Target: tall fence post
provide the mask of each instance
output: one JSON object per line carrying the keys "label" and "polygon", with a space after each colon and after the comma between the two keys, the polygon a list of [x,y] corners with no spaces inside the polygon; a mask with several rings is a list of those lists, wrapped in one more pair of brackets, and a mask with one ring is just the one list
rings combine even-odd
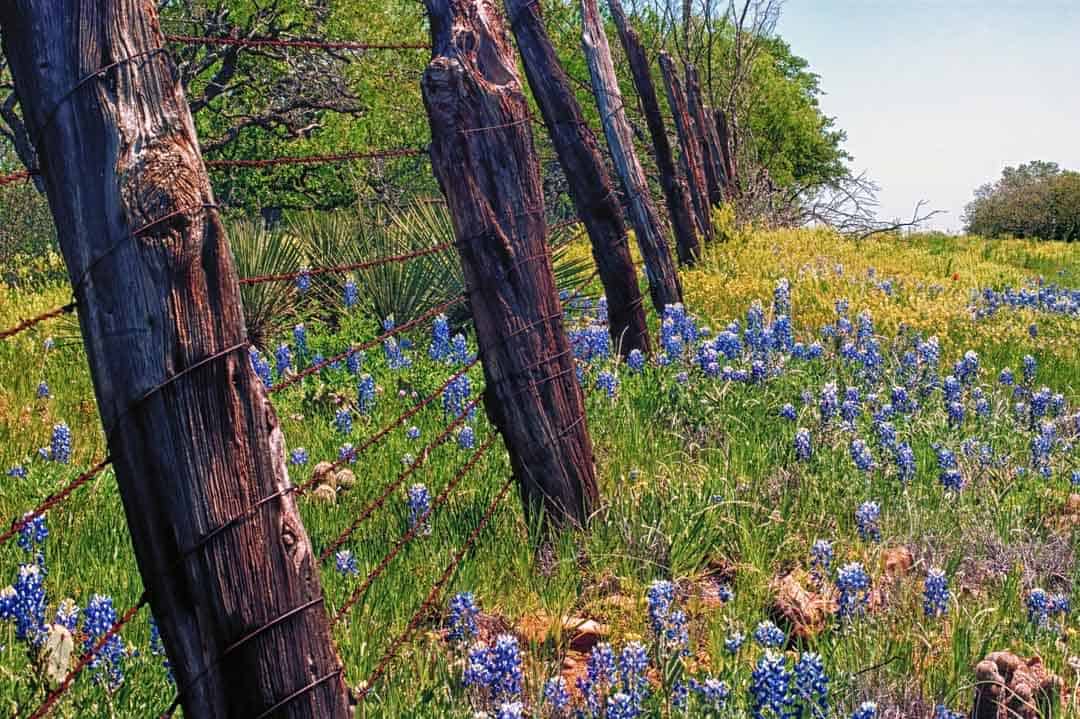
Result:
{"label": "tall fence post", "polygon": [[702,150],[704,166],[711,204],[718,206],[723,202],[723,189],[725,185],[723,162],[712,116],[702,97],[697,68],[688,62],[685,66],[686,91],[690,116],[696,128]]}
{"label": "tall fence post", "polygon": [[679,178],[675,166],[671,147],[664,124],[648,58],[636,32],[628,23],[625,13],[619,0],[607,0],[628,60],[636,89],[642,105],[653,146],[661,181],[675,236],[678,255],[681,264],[692,265],[700,256],[699,232],[704,239],[711,239],[711,225],[706,214],[702,223],[692,210],[688,185]]}
{"label": "tall fence post", "polygon": [[274,412],[250,364],[237,275],[215,207],[188,107],[162,42],[154,4],[143,0],[10,0],[0,5],[3,44],[25,119],[36,146],[44,183],[78,306],[78,314],[99,407],[145,591],[160,628],[187,717],[252,717],[271,710],[275,717],[337,718],[351,715],[342,667],[331,640],[315,558],[289,488],[283,438]]}
{"label": "tall fence post", "polygon": [[581,0],[583,29],[582,45],[590,73],[590,77],[610,153],[627,197],[630,218],[647,271],[652,301],[658,313],[662,313],[666,305],[682,302],[681,283],[675,268],[667,242],[651,199],[646,179],[633,145],[633,135],[627,118],[597,0]]}
{"label": "tall fence post", "polygon": [[723,189],[726,197],[730,198],[736,192],[737,174],[736,162],[732,152],[732,143],[729,126],[726,115],[722,109],[717,108],[713,111],[724,172],[725,181]]}
{"label": "tall fence post", "polygon": [[522,57],[527,78],[566,177],[577,212],[590,237],[593,255],[608,302],[609,329],[613,339],[624,356],[636,348],[648,355],[650,345],[641,294],[628,244],[628,237],[621,210],[611,179],[602,159],[596,138],[586,121],[545,28],[539,5],[535,0],[505,0],[507,12]]}
{"label": "tall fence post", "polygon": [[527,105],[517,73],[516,59],[495,0],[425,0],[430,20],[433,52],[422,79],[423,97],[431,128],[431,157],[435,175],[448,202],[468,292],[486,382],[484,407],[503,437],[527,512],[542,510],[549,521],[584,526],[598,495],[592,447],[585,416],[583,398],[565,330],[546,240],[543,194]]}
{"label": "tall fence post", "polygon": [[675,124],[683,162],[695,209],[700,222],[711,224],[711,205],[709,199],[701,142],[695,131],[695,126],[688,109],[687,97],[671,57],[665,52],[660,52],[658,60],[665,86],[666,93]]}

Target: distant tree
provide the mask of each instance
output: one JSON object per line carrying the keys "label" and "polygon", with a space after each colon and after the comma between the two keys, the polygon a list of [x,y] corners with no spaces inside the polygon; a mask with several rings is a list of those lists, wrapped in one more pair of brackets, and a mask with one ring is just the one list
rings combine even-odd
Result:
{"label": "distant tree", "polygon": [[966,206],[964,216],[967,232],[990,237],[1010,236],[1070,242],[1080,240],[1080,173],[1061,169],[1055,162],[1033,161],[1016,167],[1006,167],[998,181],[980,186],[975,192],[975,199]]}

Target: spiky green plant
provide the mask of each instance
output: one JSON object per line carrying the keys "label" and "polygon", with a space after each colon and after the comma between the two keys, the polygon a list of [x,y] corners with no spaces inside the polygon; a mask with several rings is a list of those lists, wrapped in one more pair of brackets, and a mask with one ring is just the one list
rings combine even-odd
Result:
{"label": "spiky green plant", "polygon": [[[239,277],[247,277],[294,272],[305,263],[304,252],[299,242],[287,232],[268,230],[259,223],[248,220],[240,220],[229,223],[227,231]],[[241,293],[249,340],[260,349],[267,349],[268,343],[285,331],[297,318],[300,299],[293,282],[275,281],[242,286]]]}

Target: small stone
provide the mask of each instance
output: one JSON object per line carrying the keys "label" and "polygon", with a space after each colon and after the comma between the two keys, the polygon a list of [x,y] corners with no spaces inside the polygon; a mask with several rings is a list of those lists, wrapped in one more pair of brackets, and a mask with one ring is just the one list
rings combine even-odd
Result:
{"label": "small stone", "polygon": [[343,490],[349,490],[356,486],[356,478],[354,473],[349,469],[345,468],[338,471],[335,478],[336,485]]}
{"label": "small stone", "polygon": [[607,626],[594,620],[575,617],[563,617],[563,631],[571,635],[569,646],[570,650],[583,653],[587,653],[607,635],[609,631]]}
{"label": "small stone", "polygon": [[904,546],[898,546],[885,549],[882,555],[881,563],[884,574],[895,580],[910,573],[914,565],[914,559],[910,550]]}
{"label": "small stone", "polygon": [[317,463],[313,470],[312,477],[315,482],[320,483],[326,483],[332,474],[334,469],[332,462],[323,461],[318,463]]}
{"label": "small stone", "polygon": [[814,586],[814,581],[807,572],[801,569],[797,569],[780,577],[772,582],[771,587],[774,597],[769,607],[769,614],[778,625],[789,628],[791,634],[804,639],[815,636],[825,628],[828,620],[836,610],[836,603],[833,596],[819,593]]}
{"label": "small stone", "polygon": [[326,484],[319,484],[312,493],[312,499],[318,503],[329,504],[334,504],[336,501],[336,491],[330,486]]}
{"label": "small stone", "polygon": [[973,719],[997,719],[1004,717],[1019,719],[1039,719],[1042,715],[1039,705],[1049,705],[1055,692],[1060,693],[1063,687],[1061,679],[1047,670],[1038,656],[1026,660],[1010,652],[995,652],[990,654],[975,667],[976,685]]}
{"label": "small stone", "polygon": [[74,642],[71,632],[63,625],[55,624],[48,627],[45,643],[41,651],[41,657],[43,661],[45,677],[50,687],[54,689],[59,686],[66,676],[71,666],[71,659],[74,647]]}

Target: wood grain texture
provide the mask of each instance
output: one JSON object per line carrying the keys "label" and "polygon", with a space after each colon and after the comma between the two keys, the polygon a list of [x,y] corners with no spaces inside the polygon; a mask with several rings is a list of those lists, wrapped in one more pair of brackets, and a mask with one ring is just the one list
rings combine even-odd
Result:
{"label": "wood grain texture", "polygon": [[675,268],[668,245],[651,198],[645,175],[635,151],[632,131],[627,118],[597,0],[581,0],[583,30],[582,45],[590,73],[590,78],[610,153],[627,198],[628,212],[648,275],[651,299],[657,312],[662,314],[666,305],[680,303],[682,299],[681,283]]}
{"label": "wood grain texture", "polygon": [[695,129],[695,133],[699,139],[710,201],[712,205],[719,206],[724,200],[723,190],[725,183],[723,164],[717,133],[711,111],[705,104],[702,97],[698,72],[694,65],[687,63],[685,67],[686,89],[689,113]]}
{"label": "wood grain texture", "polygon": [[619,0],[607,0],[629,63],[633,80],[646,120],[675,237],[678,256],[681,265],[692,265],[699,258],[701,249],[698,233],[706,239],[711,239],[711,224],[706,213],[697,213],[692,206],[691,197],[687,183],[678,176],[671,147],[664,124],[648,58],[636,32],[629,24]]}
{"label": "wood grain texture", "polygon": [[[331,640],[312,548],[291,495],[283,494],[203,544],[202,539],[267,497],[288,488],[283,439],[274,411],[249,363],[237,276],[223,229],[210,205],[214,203],[188,107],[168,56],[159,51],[163,40],[152,0],[13,0],[0,5],[3,41],[26,121],[36,141],[46,191],[79,307],[79,318],[95,390],[140,571],[189,717],[251,717],[341,666]],[[340,675],[295,698],[274,712],[275,717],[347,717],[348,693]],[[306,603],[311,607],[262,632],[259,628]],[[223,649],[249,636],[224,660]]]}
{"label": "wood grain texture", "polygon": [[527,512],[533,515],[541,509],[547,522],[584,526],[598,496],[593,454],[582,395],[565,331],[547,245],[543,196],[527,105],[518,76],[516,58],[495,0],[426,0],[431,26],[433,55],[422,79],[423,96],[432,132],[431,161],[451,214],[474,321],[486,383],[484,405],[490,419],[502,434]]}
{"label": "wood grain texture", "polygon": [[614,186],[602,159],[597,139],[588,125],[549,37],[541,15],[540,5],[533,0],[505,0],[507,14],[524,63],[525,73],[566,177],[578,216],[584,224],[591,240],[592,252],[608,303],[609,327],[613,341],[624,356],[636,348],[648,355],[650,346],[641,293],[628,244],[628,235]]}

